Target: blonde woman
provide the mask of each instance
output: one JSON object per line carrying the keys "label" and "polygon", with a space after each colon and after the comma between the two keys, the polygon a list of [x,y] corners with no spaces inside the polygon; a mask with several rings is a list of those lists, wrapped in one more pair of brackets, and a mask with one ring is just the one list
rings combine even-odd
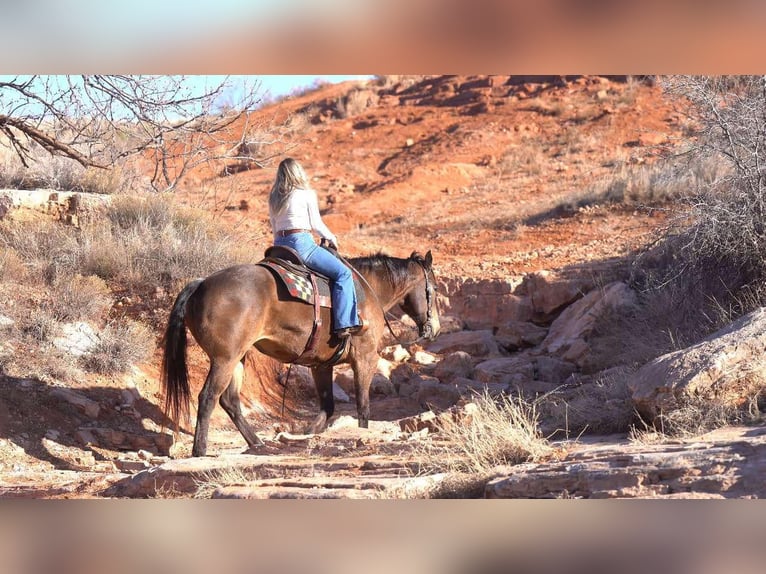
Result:
{"label": "blonde woman", "polygon": [[356,295],[351,270],[329,251],[319,246],[315,241],[312,232],[329,241],[337,247],[338,243],[337,238],[324,223],[320,216],[316,192],[311,188],[306,173],[298,162],[292,158],[286,158],[279,165],[273,186],[269,196],[269,214],[275,245],[292,247],[299,254],[307,266],[331,278],[332,311],[333,317],[333,332],[339,338],[351,336],[361,330],[358,320]]}

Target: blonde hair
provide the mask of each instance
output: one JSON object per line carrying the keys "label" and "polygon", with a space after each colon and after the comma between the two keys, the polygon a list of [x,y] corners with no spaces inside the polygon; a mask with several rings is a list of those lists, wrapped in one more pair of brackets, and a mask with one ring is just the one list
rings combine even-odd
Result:
{"label": "blonde hair", "polygon": [[286,204],[293,190],[298,189],[308,189],[310,185],[306,173],[298,162],[292,158],[286,158],[279,164],[276,176],[269,197],[269,209],[271,214],[275,215],[280,213]]}

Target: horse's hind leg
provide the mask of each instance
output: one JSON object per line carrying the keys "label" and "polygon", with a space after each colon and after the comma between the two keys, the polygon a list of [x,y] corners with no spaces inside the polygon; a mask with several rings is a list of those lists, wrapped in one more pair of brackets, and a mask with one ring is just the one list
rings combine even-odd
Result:
{"label": "horse's hind leg", "polygon": [[220,404],[247,442],[250,447],[258,446],[263,444],[263,442],[246,420],[241,410],[240,392],[243,381],[244,367],[242,362],[238,362],[234,369],[230,384],[221,395],[219,400]]}
{"label": "horse's hind leg", "polygon": [[207,378],[198,398],[198,411],[192,452],[192,456],[202,456],[206,455],[209,424],[211,415],[216,403],[224,390],[231,383],[233,370],[237,362],[218,362],[211,359],[211,365]]}
{"label": "horse's hind leg", "polygon": [[334,398],[332,390],[332,380],[333,370],[331,366],[329,367],[315,367],[311,369],[317,391],[320,404],[320,413],[309,427],[307,432],[312,433],[318,433],[323,431],[326,427],[327,422],[334,412]]}

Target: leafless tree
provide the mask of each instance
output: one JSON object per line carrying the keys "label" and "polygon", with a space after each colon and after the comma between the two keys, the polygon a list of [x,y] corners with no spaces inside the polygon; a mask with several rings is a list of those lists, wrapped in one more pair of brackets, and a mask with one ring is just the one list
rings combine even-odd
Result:
{"label": "leafless tree", "polygon": [[256,79],[237,81],[235,94],[233,80],[227,77],[205,89],[196,89],[188,76],[88,75],[78,76],[19,76],[0,81],[0,134],[5,136],[3,144],[10,147],[24,166],[28,167],[35,159],[35,150],[41,148],[54,156],[64,157],[89,168],[109,168],[128,158],[147,163],[151,187],[156,190],[172,190],[189,170],[202,163],[218,159],[243,159],[259,165],[283,150],[270,147],[262,156],[241,158],[241,149],[252,149],[252,139],[262,138],[265,131],[269,132],[269,141],[282,140],[281,134],[274,135],[262,125],[254,124],[250,113],[260,104],[259,83]]}
{"label": "leafless tree", "polygon": [[766,130],[766,78],[758,76],[677,76],[662,79],[661,83],[677,104],[678,111],[687,116],[689,132],[682,155],[689,159],[688,163],[678,162],[687,174],[693,173],[687,193],[680,198],[676,217],[672,217],[667,230],[650,249],[636,260],[638,284],[667,299],[668,332],[677,332],[681,323],[690,323],[687,330],[701,336],[766,303]]}
{"label": "leafless tree", "polygon": [[718,262],[732,265],[752,279],[766,277],[766,76],[693,76],[670,78],[667,84],[670,91],[682,97],[695,126],[693,142],[689,149],[689,155],[723,164],[718,177],[707,186],[697,190],[690,190],[689,199],[693,224],[686,234],[687,249],[697,255],[711,256]]}

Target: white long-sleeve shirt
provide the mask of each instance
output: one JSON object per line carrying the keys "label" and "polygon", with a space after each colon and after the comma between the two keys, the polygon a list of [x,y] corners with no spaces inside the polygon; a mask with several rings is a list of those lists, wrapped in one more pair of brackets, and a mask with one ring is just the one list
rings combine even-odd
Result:
{"label": "white long-sleeve shirt", "polygon": [[320,237],[327,239],[337,245],[337,238],[323,222],[319,210],[316,192],[312,189],[294,189],[283,209],[278,214],[270,214],[271,227],[274,234],[280,231],[290,229],[304,229],[316,231]]}

